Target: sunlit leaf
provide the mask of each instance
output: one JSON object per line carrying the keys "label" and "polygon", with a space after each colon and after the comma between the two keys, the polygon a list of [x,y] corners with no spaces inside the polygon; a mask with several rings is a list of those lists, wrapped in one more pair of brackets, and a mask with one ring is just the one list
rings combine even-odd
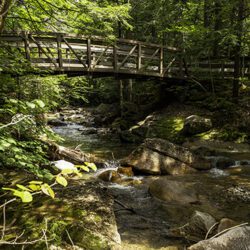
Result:
{"label": "sunlit leaf", "polygon": [[14,191],[12,192],[16,191],[16,189],[10,188],[4,188],[4,187],[1,189],[9,191]]}
{"label": "sunlit leaf", "polygon": [[89,168],[87,166],[81,165],[77,165],[76,167],[81,169],[87,172],[89,172]]}
{"label": "sunlit leaf", "polygon": [[65,169],[61,171],[61,174],[65,175],[72,174],[74,171],[70,169]]}
{"label": "sunlit leaf", "polygon": [[97,168],[95,164],[93,163],[85,162],[85,165],[94,171],[97,171]]}
{"label": "sunlit leaf", "polygon": [[26,102],[26,104],[29,108],[33,109],[37,107],[36,106],[35,104],[30,102]]}
{"label": "sunlit leaf", "polygon": [[26,191],[30,191],[31,190],[26,187],[22,185],[18,184],[16,184],[17,187],[22,190]]}
{"label": "sunlit leaf", "polygon": [[40,191],[41,190],[41,186],[40,185],[30,184],[29,187],[32,191]]}
{"label": "sunlit leaf", "polygon": [[35,101],[40,108],[44,108],[45,107],[45,103],[41,100],[37,100]]}
{"label": "sunlit leaf", "polygon": [[32,201],[33,199],[33,197],[31,193],[27,191],[21,191],[15,190],[13,194],[13,195],[18,197],[21,198],[22,202],[24,203],[28,203]]}
{"label": "sunlit leaf", "polygon": [[56,182],[61,185],[65,187],[69,184],[68,183],[67,181],[63,176],[59,175],[56,177]]}
{"label": "sunlit leaf", "polygon": [[41,181],[30,181],[29,184],[40,185],[44,182]]}
{"label": "sunlit leaf", "polygon": [[55,198],[55,194],[51,187],[46,183],[42,185],[41,188],[42,192],[47,195],[53,198]]}

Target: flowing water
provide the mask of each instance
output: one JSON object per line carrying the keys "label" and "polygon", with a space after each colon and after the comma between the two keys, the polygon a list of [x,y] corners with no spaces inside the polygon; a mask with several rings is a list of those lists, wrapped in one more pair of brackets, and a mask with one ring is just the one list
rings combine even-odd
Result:
{"label": "flowing water", "polygon": [[[120,249],[124,250],[135,249],[141,250],[158,249],[184,249],[186,242],[179,238],[173,238],[168,235],[168,229],[174,227],[181,226],[187,222],[192,214],[195,210],[206,212],[213,216],[218,220],[224,217],[230,218],[240,222],[250,222],[250,191],[245,191],[250,189],[250,157],[249,153],[236,152],[224,154],[221,156],[211,156],[215,167],[208,172],[202,172],[198,174],[182,176],[166,176],[162,177],[148,176],[137,176],[133,178],[125,178],[123,183],[119,184],[109,183],[103,183],[111,192],[115,200],[114,208],[116,216],[118,228],[122,241]],[[116,160],[129,154],[137,145],[122,144],[117,136],[111,133],[105,135],[95,134],[86,135],[81,133],[83,127],[78,125],[69,125],[66,127],[55,127],[54,131],[61,135],[65,139],[64,144],[67,146],[75,147],[79,145],[83,151],[90,152],[107,159],[106,169],[116,169],[118,165]],[[166,203],[151,196],[148,190],[150,183],[158,178],[166,178],[172,181],[179,181],[180,185],[186,182],[194,183],[195,188],[194,193],[198,190],[200,202],[196,204]],[[230,157],[235,161],[233,165],[225,170],[217,169],[217,163],[220,158],[225,156]]]}

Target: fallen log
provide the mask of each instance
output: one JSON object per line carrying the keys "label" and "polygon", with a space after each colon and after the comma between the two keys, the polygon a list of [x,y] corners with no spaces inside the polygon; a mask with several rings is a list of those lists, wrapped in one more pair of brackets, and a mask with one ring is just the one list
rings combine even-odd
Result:
{"label": "fallen log", "polygon": [[101,167],[104,165],[105,161],[102,159],[92,154],[82,152],[82,151],[69,148],[62,146],[59,145],[53,142],[46,141],[42,141],[49,147],[48,153],[49,159],[52,161],[61,160],[65,160],[70,162],[76,165],[80,165],[85,163],[83,162],[89,162],[94,163],[98,166],[96,167]]}

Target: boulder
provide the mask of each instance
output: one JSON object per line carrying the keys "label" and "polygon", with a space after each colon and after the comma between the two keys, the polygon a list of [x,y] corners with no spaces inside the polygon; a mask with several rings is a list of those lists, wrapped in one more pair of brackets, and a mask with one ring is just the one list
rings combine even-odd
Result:
{"label": "boulder", "polygon": [[86,119],[84,115],[80,114],[73,114],[73,115],[66,117],[65,116],[65,120],[75,123],[81,124],[85,122]]}
{"label": "boulder", "polygon": [[119,106],[117,103],[113,104],[104,104],[102,103],[95,109],[94,114],[94,120],[96,124],[103,124],[112,123],[117,116],[119,116],[120,109],[119,111]]}
{"label": "boulder", "polygon": [[141,147],[139,147],[128,156],[125,160],[121,162],[122,166],[124,164],[130,166],[131,166],[137,171],[148,174],[158,175],[162,174],[179,175],[187,174],[197,172],[192,168],[188,165],[182,162],[170,157],[166,156],[147,148]]}
{"label": "boulder", "polygon": [[95,128],[83,128],[85,129],[81,129],[81,133],[82,135],[86,135],[97,134],[98,132],[99,131]]}
{"label": "boulder", "polygon": [[174,144],[168,141],[160,139],[146,139],[144,143],[135,150],[126,158],[121,161],[121,165],[126,165],[131,166],[135,169],[141,172],[149,174],[154,174],[158,175],[161,174],[180,175],[184,174],[193,173],[197,171],[194,169],[209,169],[212,167],[210,161],[196,155],[187,149],[183,147]]}
{"label": "boulder", "polygon": [[187,240],[197,242],[204,239],[205,238],[207,233],[216,223],[216,221],[210,214],[198,211],[195,211],[195,212],[188,223],[178,228],[170,229],[169,234],[171,235],[170,236],[187,238]]}
{"label": "boulder", "polygon": [[129,143],[136,143],[140,142],[140,144],[143,140],[142,138],[134,134],[131,131],[127,130],[123,130],[125,131],[120,131],[119,134],[120,139],[122,142]]}
{"label": "boulder", "polygon": [[119,167],[117,171],[119,174],[124,175],[130,177],[134,176],[133,170],[132,167]]}
{"label": "boulder", "polygon": [[59,119],[53,119],[48,121],[48,125],[55,126],[67,126],[67,123]]}
{"label": "boulder", "polygon": [[225,169],[231,166],[234,166],[235,165],[235,161],[230,158],[226,157],[219,157],[216,161],[216,168],[223,169]]}
{"label": "boulder", "polygon": [[202,117],[197,115],[191,115],[185,119],[183,130],[184,134],[189,135],[194,135],[205,132],[209,131],[212,127],[212,124],[211,119]]}
{"label": "boulder", "polygon": [[120,183],[119,182],[121,181],[121,177],[119,173],[117,171],[113,170],[108,170],[104,171],[97,175],[98,178],[106,182]]}
{"label": "boulder", "polygon": [[190,250],[249,250],[250,248],[250,226],[241,226],[243,227],[239,227],[232,229],[217,237],[206,240],[201,241],[194,245],[193,245],[187,249]]}
{"label": "boulder", "polygon": [[218,224],[217,232],[219,233],[225,230],[226,229],[228,229],[237,225],[238,223],[235,221],[228,218],[222,218],[220,221],[219,226]]}
{"label": "boulder", "polygon": [[164,177],[162,177],[152,182],[149,187],[149,191],[152,196],[169,203],[188,204],[196,203],[199,202],[198,197],[198,195],[195,189],[194,183],[190,182],[180,181],[169,180],[168,178]]}
{"label": "boulder", "polygon": [[170,158],[176,159],[196,169],[207,170],[212,168],[210,161],[204,158],[199,156],[193,152],[186,148],[175,144],[170,142],[166,140],[155,138],[151,138],[153,139],[146,139],[143,145],[143,146],[167,156],[172,157]]}

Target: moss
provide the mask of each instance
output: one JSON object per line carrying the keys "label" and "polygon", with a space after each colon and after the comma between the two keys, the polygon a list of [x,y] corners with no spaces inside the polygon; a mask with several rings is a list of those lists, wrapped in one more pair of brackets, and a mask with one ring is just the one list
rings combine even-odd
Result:
{"label": "moss", "polygon": [[204,140],[211,140],[217,137],[219,133],[219,131],[215,129],[202,133],[196,135],[194,136]]}
{"label": "moss", "polygon": [[[108,242],[107,242],[99,236],[95,234],[89,230],[84,227],[85,226],[80,223],[76,223],[67,228],[67,230],[73,242],[77,245],[85,249],[92,250],[104,250],[109,249]],[[65,240],[67,240],[67,239],[65,235]]]}
{"label": "moss", "polygon": [[74,217],[81,219],[79,218],[83,218],[87,216],[88,214],[88,212],[86,210],[82,209],[75,209],[74,211],[73,209]]}
{"label": "moss", "polygon": [[178,117],[165,117],[159,120],[157,124],[154,126],[150,132],[151,133],[150,136],[155,136],[164,139],[172,141],[178,143],[180,143],[184,141],[184,138],[181,132],[183,128],[184,124],[184,118],[180,117],[176,116]]}
{"label": "moss", "polygon": [[225,141],[230,141],[238,143],[242,143],[247,142],[248,136],[247,134],[239,131],[235,128],[231,128],[226,127],[219,129],[214,129],[207,132],[196,135],[195,137],[197,137],[204,140],[212,140],[217,139]]}
{"label": "moss", "polygon": [[53,239],[53,243],[57,245],[60,245],[62,243],[63,239],[63,234],[65,233],[66,225],[67,227],[67,222],[63,220],[51,220],[53,221],[49,222],[48,229],[48,233],[49,237]]}

